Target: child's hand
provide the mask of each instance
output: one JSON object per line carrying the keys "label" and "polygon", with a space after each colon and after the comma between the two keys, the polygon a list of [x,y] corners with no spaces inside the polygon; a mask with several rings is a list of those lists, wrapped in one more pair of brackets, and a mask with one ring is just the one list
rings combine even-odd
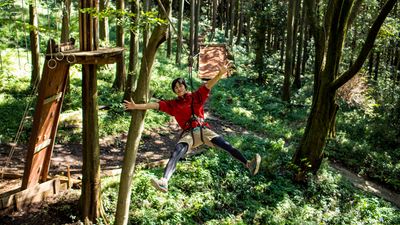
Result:
{"label": "child's hand", "polygon": [[230,61],[228,61],[227,64],[220,67],[221,66],[218,66],[219,70],[219,74],[222,76],[223,75],[230,70],[231,70],[231,67],[232,65]]}
{"label": "child's hand", "polygon": [[126,100],[123,101],[126,103],[122,103],[125,108],[124,110],[132,110],[136,108],[135,105],[136,107],[136,105],[132,98],[129,100],[131,100],[130,102]]}

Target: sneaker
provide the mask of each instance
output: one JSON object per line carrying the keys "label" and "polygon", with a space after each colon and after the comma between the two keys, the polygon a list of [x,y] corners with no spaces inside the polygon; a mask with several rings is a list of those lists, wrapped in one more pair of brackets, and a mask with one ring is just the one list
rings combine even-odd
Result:
{"label": "sneaker", "polygon": [[256,154],[253,160],[249,161],[248,160],[247,166],[250,171],[253,175],[256,175],[258,173],[260,162],[261,164],[261,158],[259,154]]}
{"label": "sneaker", "polygon": [[158,190],[162,192],[167,193],[168,191],[168,187],[167,182],[163,179],[158,180],[153,178],[151,178],[151,182],[152,186],[156,188]]}

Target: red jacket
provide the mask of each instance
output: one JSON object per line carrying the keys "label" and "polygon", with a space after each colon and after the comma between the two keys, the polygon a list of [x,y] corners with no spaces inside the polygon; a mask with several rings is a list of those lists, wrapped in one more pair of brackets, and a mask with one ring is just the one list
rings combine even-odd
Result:
{"label": "red jacket", "polygon": [[[191,106],[192,100],[192,95],[194,101],[193,108],[195,115],[204,119],[204,110],[203,106],[206,100],[209,96],[210,89],[209,89],[203,84],[198,90],[192,93],[186,93],[183,98],[179,97],[173,100],[159,101],[159,110],[167,113],[172,116],[174,116],[180,127],[184,130],[189,129],[189,124],[185,125],[189,120],[192,116],[192,110]],[[194,128],[199,126],[199,124],[196,120],[192,123],[192,127]],[[203,126],[204,125],[211,129],[209,125],[203,122]]]}

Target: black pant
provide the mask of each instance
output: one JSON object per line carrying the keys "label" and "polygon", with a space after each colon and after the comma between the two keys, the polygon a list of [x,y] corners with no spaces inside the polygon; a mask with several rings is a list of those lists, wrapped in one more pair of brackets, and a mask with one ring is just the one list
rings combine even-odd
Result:
{"label": "black pant", "polygon": [[[174,172],[176,168],[176,165],[178,161],[188,150],[188,144],[184,142],[183,142],[176,144],[175,150],[171,155],[166,167],[165,170],[163,178],[167,181],[169,180],[171,176]],[[230,154],[234,159],[240,162],[245,165],[246,165],[247,161],[247,159],[241,152],[226,141],[221,137],[216,137],[211,140],[214,146],[223,150]]]}

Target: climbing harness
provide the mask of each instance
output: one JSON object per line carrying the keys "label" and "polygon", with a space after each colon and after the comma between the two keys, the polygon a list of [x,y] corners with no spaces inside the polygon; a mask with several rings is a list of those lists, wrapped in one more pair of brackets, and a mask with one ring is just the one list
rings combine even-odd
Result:
{"label": "climbing harness", "polygon": [[[194,62],[194,58],[198,56],[201,52],[200,50],[195,56],[190,56],[190,52],[186,49],[185,45],[181,45],[185,48],[184,49],[189,56],[188,60],[189,70],[189,77],[192,95],[191,96],[192,99],[191,106],[192,117],[187,121],[184,127],[185,128],[189,123],[189,128],[185,130],[183,130],[180,136],[180,138],[182,137],[185,132],[189,129],[190,132],[192,136],[193,142],[193,147],[195,143],[195,141],[193,133],[195,130],[200,129],[200,132],[201,140],[204,144],[202,129],[203,128],[205,127],[203,123],[204,121],[202,118],[195,115],[194,108],[194,104],[200,104],[202,101],[202,99],[197,103],[194,102],[193,92],[194,94],[192,79],[193,81],[192,73],[192,69]],[[182,35],[179,35],[170,19],[168,14],[164,6],[160,0],[157,0],[159,4],[164,12],[170,24],[174,31],[179,37],[181,44],[183,40]],[[194,121],[198,121],[199,125],[198,127],[193,128],[192,125]],[[210,41],[211,43],[214,37],[214,32],[212,32],[212,37]],[[207,48],[209,44],[208,45],[203,50]],[[201,95],[198,96],[202,97]]]}

